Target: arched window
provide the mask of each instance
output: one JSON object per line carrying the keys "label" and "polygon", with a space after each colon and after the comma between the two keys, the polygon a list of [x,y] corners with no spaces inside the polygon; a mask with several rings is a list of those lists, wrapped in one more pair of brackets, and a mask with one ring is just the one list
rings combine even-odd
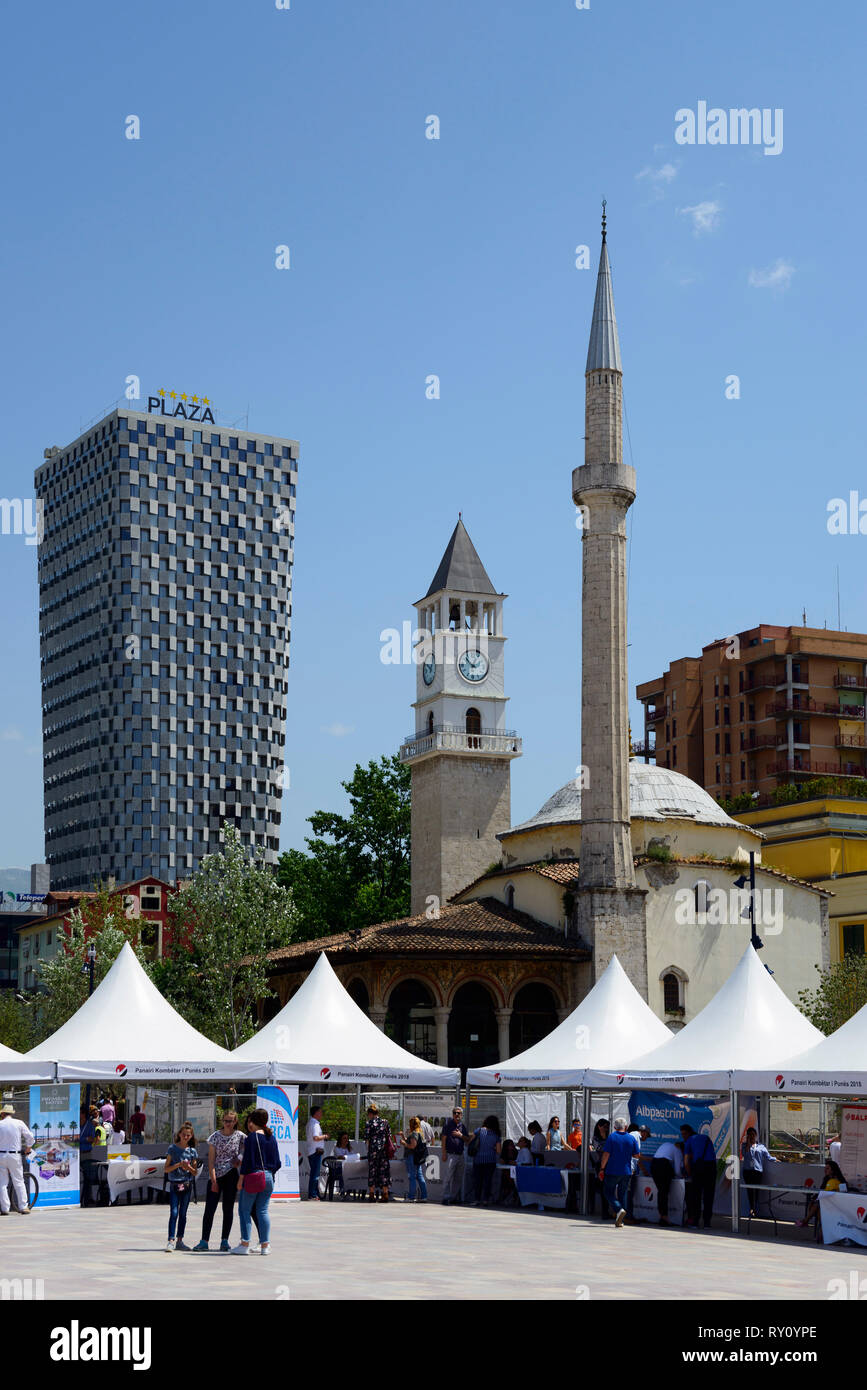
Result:
{"label": "arched window", "polygon": [[510,1055],[514,1056],[539,1042],[558,1026],[558,1019],[555,996],[549,987],[540,983],[531,983],[522,987],[515,997],[509,1028],[510,1032]]}
{"label": "arched window", "polygon": [[677,976],[672,973],[668,973],[663,977],[664,1007],[667,1013],[676,1011],[681,1007],[680,1000],[680,982]]}
{"label": "arched window", "polygon": [[419,980],[406,980],[397,985],[389,997],[384,1031],[403,1048],[427,1061],[437,1062],[436,1037],[436,1025],[433,1011],[434,1003],[430,990]]}
{"label": "arched window", "polygon": [[472,707],[466,710],[465,723],[466,733],[468,736],[468,748],[481,749],[481,714],[476,708]]}
{"label": "arched window", "polygon": [[509,884],[506,890],[505,898],[507,907],[514,910],[515,902],[515,888],[513,884]]}
{"label": "arched window", "polygon": [[362,1009],[365,1014],[369,1014],[369,994],[366,986],[362,980],[358,979],[353,979],[347,987],[347,991],[358,1007]]}
{"label": "arched window", "polygon": [[428,735],[432,735],[434,731],[434,717],[433,712],[429,712],[428,717],[427,727]]}
{"label": "arched window", "polygon": [[459,988],[453,999],[448,1025],[449,1066],[462,1068],[489,1066],[498,1060],[498,1035],[493,996],[485,986],[477,982],[468,982]]}

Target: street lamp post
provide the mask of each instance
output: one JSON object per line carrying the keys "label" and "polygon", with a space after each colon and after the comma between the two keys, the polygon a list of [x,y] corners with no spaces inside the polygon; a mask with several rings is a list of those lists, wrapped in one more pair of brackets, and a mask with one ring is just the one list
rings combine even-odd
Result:
{"label": "street lamp post", "polygon": [[[94,973],[97,954],[94,942],[91,940],[87,948],[85,962],[81,968],[81,973],[89,975],[88,998],[92,996],[94,988]],[[86,1089],[85,1114],[89,1119],[89,1113],[91,1097],[91,1086],[89,1082]]]}
{"label": "street lamp post", "polygon": [[[749,917],[751,932],[751,944],[757,952],[764,948],[764,943],[758,935],[756,930],[755,913],[756,890],[755,883],[755,852],[750,850],[749,855],[750,870],[748,875],[742,875],[735,880],[735,887],[742,889],[749,886],[749,901],[748,908],[741,914]],[[771,976],[774,973],[770,966],[765,962],[765,968]]]}

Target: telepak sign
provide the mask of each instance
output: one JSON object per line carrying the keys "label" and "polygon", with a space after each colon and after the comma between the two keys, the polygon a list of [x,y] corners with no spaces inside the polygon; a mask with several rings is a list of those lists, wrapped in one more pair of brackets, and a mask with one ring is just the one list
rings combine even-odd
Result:
{"label": "telepak sign", "polygon": [[148,397],[148,414],[156,414],[173,418],[179,417],[188,420],[215,423],[213,414],[210,408],[210,398],[171,391],[166,392],[161,387],[157,395]]}

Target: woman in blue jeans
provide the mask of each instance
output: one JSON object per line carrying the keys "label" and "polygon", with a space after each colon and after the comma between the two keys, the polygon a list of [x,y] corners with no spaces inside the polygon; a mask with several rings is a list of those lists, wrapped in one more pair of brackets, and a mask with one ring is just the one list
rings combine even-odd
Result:
{"label": "woman in blue jeans", "polygon": [[246,1124],[247,1133],[240,1170],[240,1182],[239,1215],[242,1241],[230,1253],[238,1255],[251,1254],[250,1241],[252,1219],[255,1219],[260,1238],[259,1254],[270,1255],[270,1217],[269,1206],[274,1184],[274,1176],[282,1165],[276,1140],[268,1125],[268,1112],[262,1108],[250,1112]]}
{"label": "woman in blue jeans", "polygon": [[192,1123],[185,1122],[176,1135],[174,1143],[169,1146],[164,1171],[169,1181],[170,1212],[166,1252],[172,1253],[177,1249],[185,1251],[190,1249],[183,1241],[187,1211],[198,1166],[198,1158]]}
{"label": "woman in blue jeans", "polygon": [[[427,1191],[424,1167],[424,1161],[427,1156],[427,1147],[424,1141],[419,1118],[413,1115],[409,1122],[409,1131],[408,1135],[398,1134],[398,1141],[404,1144],[404,1155],[408,1178],[408,1191],[407,1200],[411,1202],[416,1200],[416,1188],[418,1187],[418,1200],[423,1202],[427,1200]],[[424,1157],[417,1162],[416,1151],[420,1145]]]}

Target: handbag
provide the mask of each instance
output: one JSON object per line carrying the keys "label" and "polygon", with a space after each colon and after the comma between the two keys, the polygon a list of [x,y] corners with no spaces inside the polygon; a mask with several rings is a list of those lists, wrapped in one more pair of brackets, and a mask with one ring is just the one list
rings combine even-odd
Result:
{"label": "handbag", "polygon": [[386,1135],[385,1148],[386,1157],[390,1160],[394,1158],[396,1153],[396,1147],[389,1133]]}
{"label": "handbag", "polygon": [[[262,1170],[253,1171],[245,1175],[243,1180],[244,1184],[244,1190],[253,1193],[258,1193],[264,1191],[266,1184],[266,1175],[263,1164]],[[261,1152],[261,1144],[257,1133],[256,1137],[259,1154],[260,1163],[263,1163]]]}

